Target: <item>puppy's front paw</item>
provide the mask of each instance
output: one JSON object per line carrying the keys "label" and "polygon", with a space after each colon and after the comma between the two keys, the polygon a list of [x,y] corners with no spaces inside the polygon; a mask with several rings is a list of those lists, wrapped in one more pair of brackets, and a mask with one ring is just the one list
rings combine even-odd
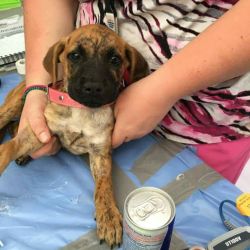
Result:
{"label": "puppy's front paw", "polygon": [[116,206],[109,203],[101,203],[103,204],[99,204],[96,208],[96,214],[97,230],[97,234],[100,240],[100,244],[104,239],[107,243],[111,248],[112,249],[114,245],[120,245],[122,240],[122,217],[117,207]]}

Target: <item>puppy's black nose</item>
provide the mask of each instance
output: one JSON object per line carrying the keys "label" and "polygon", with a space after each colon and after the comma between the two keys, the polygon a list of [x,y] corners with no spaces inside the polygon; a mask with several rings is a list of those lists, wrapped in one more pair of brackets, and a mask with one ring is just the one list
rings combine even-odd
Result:
{"label": "puppy's black nose", "polygon": [[82,92],[85,94],[101,94],[103,92],[103,88],[99,83],[91,82],[88,82],[84,83],[84,84],[82,88]]}

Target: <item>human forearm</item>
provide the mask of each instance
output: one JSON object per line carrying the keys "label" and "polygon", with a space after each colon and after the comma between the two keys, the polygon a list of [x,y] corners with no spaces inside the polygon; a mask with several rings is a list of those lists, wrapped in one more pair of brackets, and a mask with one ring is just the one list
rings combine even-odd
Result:
{"label": "human forearm", "polygon": [[112,138],[112,143],[115,148],[122,143],[142,136],[153,130],[177,101],[184,96],[188,96],[197,91],[243,74],[250,70],[250,28],[249,30],[250,18],[249,12],[250,6],[250,0],[242,0],[205,31],[201,33],[198,37],[191,42],[156,71],[145,78],[131,85],[121,93],[115,105],[115,113],[116,121]]}
{"label": "human forearm", "polygon": [[71,32],[74,28],[74,23],[77,7],[77,1],[73,0],[35,0],[37,1],[24,0],[24,13],[25,35],[26,57],[26,85],[39,84],[44,84],[50,82],[50,77],[43,67],[42,62],[45,55],[49,47],[51,46],[62,37]]}
{"label": "human forearm", "polygon": [[249,30],[250,18],[249,12],[250,6],[250,0],[241,0],[229,11],[211,26],[170,59],[167,63],[149,77],[155,88],[160,90],[159,96],[164,99],[167,94],[168,99],[171,93],[174,102],[184,96],[192,94],[194,92],[243,74],[250,70],[250,28]]}
{"label": "human forearm", "polygon": [[[25,35],[26,57],[26,75],[25,77],[26,85],[43,84],[50,82],[50,77],[44,69],[42,62],[49,47],[50,47],[62,37],[71,32],[74,28],[74,23],[77,7],[77,0],[24,0],[24,13]],[[37,138],[45,145],[39,150],[31,155],[35,158],[45,155],[49,155],[55,153],[60,147],[57,138],[51,134],[45,120],[44,112],[47,102],[47,98],[43,91],[31,91],[27,96],[23,109],[18,131],[22,131],[25,127],[30,126]]]}

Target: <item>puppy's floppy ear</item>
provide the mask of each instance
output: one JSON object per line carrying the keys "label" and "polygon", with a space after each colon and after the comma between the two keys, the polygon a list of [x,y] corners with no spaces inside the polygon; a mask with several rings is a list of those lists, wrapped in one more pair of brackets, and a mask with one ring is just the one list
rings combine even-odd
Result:
{"label": "puppy's floppy ear", "polygon": [[133,47],[127,44],[126,47],[126,56],[128,61],[128,65],[127,70],[128,68],[130,78],[130,82],[132,83],[141,79],[149,74],[149,69],[148,65],[146,61],[140,53]]}
{"label": "puppy's floppy ear", "polygon": [[56,65],[60,62],[59,58],[60,54],[64,51],[66,40],[67,39],[62,39],[56,43],[51,47],[49,49],[43,61],[44,68],[45,68],[48,73],[49,73],[52,79],[52,81],[54,84],[57,80],[58,69],[58,65]]}

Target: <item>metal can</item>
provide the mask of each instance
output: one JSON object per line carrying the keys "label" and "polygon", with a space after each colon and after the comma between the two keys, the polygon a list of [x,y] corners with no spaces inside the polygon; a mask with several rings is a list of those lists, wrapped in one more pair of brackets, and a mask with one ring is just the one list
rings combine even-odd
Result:
{"label": "metal can", "polygon": [[152,187],[142,187],[131,192],[126,199],[124,205],[123,238],[123,250],[159,250],[161,249],[168,250],[172,234],[176,210],[174,202],[170,196],[167,193],[160,189]]}

